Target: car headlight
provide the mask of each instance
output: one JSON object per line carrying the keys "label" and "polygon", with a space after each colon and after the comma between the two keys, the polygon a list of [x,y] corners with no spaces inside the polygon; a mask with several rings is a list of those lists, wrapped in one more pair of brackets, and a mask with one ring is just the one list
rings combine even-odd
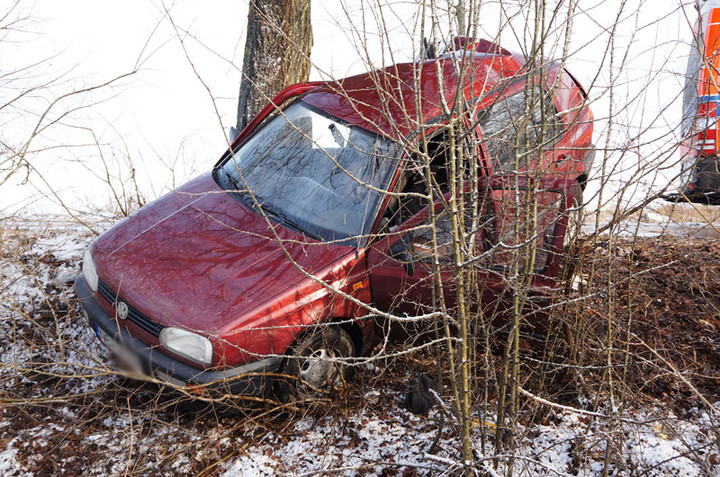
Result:
{"label": "car headlight", "polygon": [[93,293],[97,292],[99,279],[95,267],[89,247],[85,252],[83,257],[82,268],[82,274]]}
{"label": "car headlight", "polygon": [[162,346],[173,353],[188,359],[202,365],[210,365],[212,360],[213,350],[213,346],[209,339],[190,331],[183,329],[171,327],[167,327],[162,329],[159,335],[159,339]]}

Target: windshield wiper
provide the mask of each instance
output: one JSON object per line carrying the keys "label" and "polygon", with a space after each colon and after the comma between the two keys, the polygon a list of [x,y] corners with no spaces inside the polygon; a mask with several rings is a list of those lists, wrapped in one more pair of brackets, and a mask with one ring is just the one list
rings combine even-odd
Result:
{"label": "windshield wiper", "polygon": [[253,200],[253,195],[245,188],[244,184],[240,184],[240,179],[235,177],[235,176],[223,168],[222,169],[223,173],[224,172],[226,179],[233,189],[229,191],[238,197],[241,201],[243,203],[250,208],[256,208],[258,203],[260,203],[260,199],[256,196]]}
{"label": "windshield wiper", "polygon": [[284,213],[269,206],[265,203],[261,203],[260,206],[265,213],[265,214],[270,216],[276,219],[280,223],[287,226],[304,235],[319,241],[323,240],[321,236],[303,229],[298,223],[294,221],[287,217]]}
{"label": "windshield wiper", "polygon": [[234,190],[229,191],[241,194],[246,194],[245,189],[240,189],[240,182],[239,177],[237,178],[223,167],[219,169],[224,173],[226,180]]}
{"label": "windshield wiper", "polygon": [[227,180],[233,188],[231,192],[237,196],[246,206],[252,209],[262,208],[263,211],[277,222],[287,226],[292,229],[304,235],[319,241],[324,241],[321,236],[303,229],[299,224],[292,220],[285,214],[266,203],[263,200],[259,195],[250,193],[240,182],[240,180],[224,168],[221,168]]}

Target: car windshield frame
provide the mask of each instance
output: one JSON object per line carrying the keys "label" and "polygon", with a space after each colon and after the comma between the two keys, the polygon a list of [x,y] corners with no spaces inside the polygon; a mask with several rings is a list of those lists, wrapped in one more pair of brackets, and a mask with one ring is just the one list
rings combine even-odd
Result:
{"label": "car windshield frame", "polygon": [[320,241],[358,247],[366,244],[398,166],[400,146],[390,139],[339,119],[300,100],[296,100],[275,115],[267,119],[245,140],[219,162],[215,169],[215,179],[223,189],[231,191],[238,200],[257,212],[260,206],[268,218],[302,234]]}

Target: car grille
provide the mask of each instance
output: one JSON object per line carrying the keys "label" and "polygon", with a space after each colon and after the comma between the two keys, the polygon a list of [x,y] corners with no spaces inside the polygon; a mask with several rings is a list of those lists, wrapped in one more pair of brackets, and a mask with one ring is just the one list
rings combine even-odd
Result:
{"label": "car grille", "polygon": [[[154,336],[158,337],[160,332],[163,328],[163,326],[153,321],[126,302],[125,302],[128,306],[128,315],[127,319]],[[106,300],[116,309],[118,301],[124,301],[103,282],[100,279],[98,286],[98,291],[102,297]]]}

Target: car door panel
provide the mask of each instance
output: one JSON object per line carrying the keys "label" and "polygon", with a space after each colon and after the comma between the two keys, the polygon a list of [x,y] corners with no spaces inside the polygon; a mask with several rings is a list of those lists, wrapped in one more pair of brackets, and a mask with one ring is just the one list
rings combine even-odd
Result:
{"label": "car door panel", "polygon": [[[531,268],[528,281],[531,298],[528,303],[546,298],[558,275],[567,218],[565,213],[572,200],[568,185],[570,181],[552,180],[529,182],[523,179],[495,178],[480,180],[480,190],[486,191],[487,200],[476,220],[475,255],[462,266],[472,267],[473,295],[467,297],[472,309],[481,308],[491,316],[500,316],[510,307],[513,283],[508,277]],[[436,221],[435,231],[438,238],[438,279],[433,282],[432,247],[428,247],[427,237],[433,231],[428,226],[428,207],[373,245],[367,253],[372,298],[377,307],[399,314],[416,315],[439,309],[437,288],[442,285],[443,297],[449,309],[455,308],[455,260],[446,250],[446,244],[440,237],[445,236],[442,206],[435,204]],[[389,250],[402,239],[411,244],[409,252],[413,266],[410,274],[406,263]]]}

